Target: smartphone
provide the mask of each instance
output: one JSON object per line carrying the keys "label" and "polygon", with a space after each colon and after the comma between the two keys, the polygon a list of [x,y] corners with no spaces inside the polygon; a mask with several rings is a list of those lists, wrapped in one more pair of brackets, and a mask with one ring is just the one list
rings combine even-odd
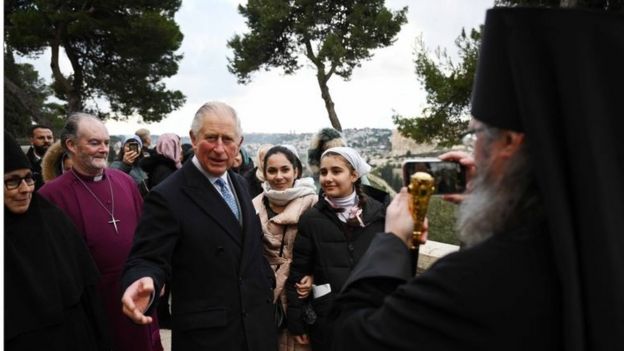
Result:
{"label": "smartphone", "polygon": [[131,142],[133,143],[128,143],[129,150],[132,151],[137,152],[138,154],[139,150],[139,144],[137,143]]}
{"label": "smartphone", "polygon": [[466,189],[466,168],[457,162],[443,161],[436,158],[417,158],[404,161],[403,166],[402,165],[404,185],[408,186],[411,175],[417,172],[424,172],[429,174],[435,179],[435,190],[434,195],[450,194],[463,193]]}

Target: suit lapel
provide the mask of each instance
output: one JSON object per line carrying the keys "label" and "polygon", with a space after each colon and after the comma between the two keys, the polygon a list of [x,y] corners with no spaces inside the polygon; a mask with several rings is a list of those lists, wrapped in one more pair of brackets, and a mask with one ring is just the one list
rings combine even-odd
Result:
{"label": "suit lapel", "polygon": [[[218,192],[210,182],[195,166],[192,162],[187,162],[183,167],[182,171],[186,180],[186,183],[181,190],[200,208],[210,217],[240,246],[242,245],[241,228],[234,215],[226,203]],[[241,213],[243,207],[241,203]]]}

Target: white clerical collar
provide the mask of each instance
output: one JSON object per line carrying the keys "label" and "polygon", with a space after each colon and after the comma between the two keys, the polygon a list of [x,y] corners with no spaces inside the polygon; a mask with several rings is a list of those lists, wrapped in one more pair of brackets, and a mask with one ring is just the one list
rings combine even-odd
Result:
{"label": "white clerical collar", "polygon": [[229,182],[227,172],[225,172],[220,176],[215,176],[211,174],[204,170],[196,156],[193,156],[192,160],[191,160],[195,167],[205,176],[206,176],[209,181],[214,185],[217,179],[221,178],[224,182],[224,183],[229,185]]}
{"label": "white clerical collar", "polygon": [[74,168],[72,168],[72,172],[77,176],[86,181],[100,182],[101,181],[105,178],[105,175],[104,170],[101,174],[94,176],[85,175],[79,172]]}

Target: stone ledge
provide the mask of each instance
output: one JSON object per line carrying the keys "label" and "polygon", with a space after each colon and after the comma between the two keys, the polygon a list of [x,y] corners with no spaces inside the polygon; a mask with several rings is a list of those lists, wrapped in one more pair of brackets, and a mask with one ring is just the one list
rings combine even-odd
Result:
{"label": "stone ledge", "polygon": [[426,270],[436,261],[440,258],[448,254],[459,250],[459,246],[428,240],[425,245],[421,245],[419,249],[418,269],[418,273],[421,273]]}

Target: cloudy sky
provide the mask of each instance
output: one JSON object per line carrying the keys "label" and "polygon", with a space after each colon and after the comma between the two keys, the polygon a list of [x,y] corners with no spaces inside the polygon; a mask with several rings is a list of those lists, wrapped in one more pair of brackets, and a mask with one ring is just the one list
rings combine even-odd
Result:
{"label": "cloudy sky", "polygon": [[[124,122],[106,122],[111,134],[129,134],[140,126],[148,127],[154,134],[172,132],[187,136],[192,116],[205,101],[220,100],[229,103],[238,111],[245,132],[311,132],[330,125],[313,69],[308,63],[294,75],[284,75],[279,69],[254,73],[252,82],[241,86],[227,69],[227,57],[232,55],[225,43],[236,33],[243,34],[246,29],[243,18],[237,12],[238,0],[184,0],[175,18],[185,36],[180,51],[184,56],[176,76],[166,80],[168,87],[182,91],[187,97],[186,104],[159,123],[146,125],[134,119]],[[473,28],[483,23],[486,9],[492,6],[494,0],[386,0],[387,7],[396,10],[408,5],[408,23],[404,25],[393,46],[377,50],[373,58],[354,70],[351,80],[346,82],[334,75],[328,83],[338,116],[344,128],[359,128],[366,127],[393,128],[391,116],[395,113],[410,116],[416,115],[422,110],[425,96],[414,72],[414,51],[416,39],[420,34],[429,48],[446,47],[452,55],[455,48],[453,42],[463,28]],[[49,77],[49,56],[45,55],[35,63],[44,78]]]}

